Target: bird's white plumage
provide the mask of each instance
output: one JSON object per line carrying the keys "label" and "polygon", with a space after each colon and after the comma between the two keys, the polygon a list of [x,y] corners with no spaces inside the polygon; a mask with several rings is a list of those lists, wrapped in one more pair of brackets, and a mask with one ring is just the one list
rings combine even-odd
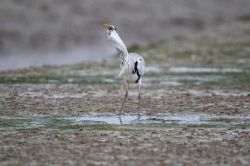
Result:
{"label": "bird's white plumage", "polygon": [[120,52],[123,52],[123,54],[127,55],[128,53],[127,49],[124,43],[121,39],[119,35],[118,34],[115,29],[113,30],[111,30],[107,32],[107,36],[108,40],[110,40],[115,48]]}
{"label": "bird's white plumage", "polygon": [[[144,59],[139,55],[135,53],[129,53],[125,59],[126,59],[124,64],[121,64],[121,70],[122,72],[118,75],[120,76],[124,76],[126,81],[132,83],[136,83],[139,77],[138,75],[139,73],[140,77],[141,80],[144,74],[145,66],[145,64]],[[137,69],[135,68],[135,64],[137,63]],[[138,69],[138,73],[137,73],[136,69],[137,71]]]}
{"label": "bird's white plumage", "polygon": [[110,40],[114,46],[118,51],[121,57],[121,70],[119,74],[123,79],[124,85],[126,91],[124,100],[121,108],[120,113],[120,115],[122,111],[128,95],[128,84],[131,83],[137,83],[139,92],[138,97],[138,106],[137,110],[139,115],[141,93],[140,88],[145,69],[145,62],[142,56],[139,55],[135,53],[128,53],[127,49],[125,45],[116,31],[116,29],[113,25],[103,24],[103,27],[106,29],[108,40]]}

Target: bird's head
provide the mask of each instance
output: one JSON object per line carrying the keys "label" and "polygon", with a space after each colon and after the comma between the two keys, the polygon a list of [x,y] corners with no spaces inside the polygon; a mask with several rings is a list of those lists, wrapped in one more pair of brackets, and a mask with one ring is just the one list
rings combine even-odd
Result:
{"label": "bird's head", "polygon": [[129,54],[128,53],[128,52],[125,45],[118,34],[116,30],[116,27],[112,25],[106,24],[102,24],[102,26],[105,30],[107,34],[108,40],[112,41],[113,45],[121,52],[125,55]]}
{"label": "bird's head", "polygon": [[110,35],[115,32],[116,32],[116,27],[112,25],[106,24],[102,24],[103,29],[104,28],[108,35]]}
{"label": "bird's head", "polygon": [[116,30],[117,30],[115,26],[107,24],[102,24],[102,26],[105,30],[107,34],[108,40],[114,41],[117,42],[122,42],[119,40],[121,40]]}

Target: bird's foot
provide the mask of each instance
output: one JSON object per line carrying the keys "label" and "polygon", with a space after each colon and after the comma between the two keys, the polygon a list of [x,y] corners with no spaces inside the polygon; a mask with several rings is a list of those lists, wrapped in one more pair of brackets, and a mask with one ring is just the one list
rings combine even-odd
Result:
{"label": "bird's foot", "polygon": [[141,116],[141,115],[138,111],[137,117],[140,118]]}
{"label": "bird's foot", "polygon": [[141,117],[141,115],[139,114],[137,114],[137,120],[139,121]]}

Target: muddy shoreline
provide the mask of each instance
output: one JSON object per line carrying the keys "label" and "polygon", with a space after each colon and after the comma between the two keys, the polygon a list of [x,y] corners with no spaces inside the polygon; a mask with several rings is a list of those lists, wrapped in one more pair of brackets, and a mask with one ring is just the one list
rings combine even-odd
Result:
{"label": "muddy shoreline", "polygon": [[[45,115],[50,115],[73,116],[83,115],[90,112],[105,113],[117,113],[121,102],[123,98],[123,91],[120,85],[95,85],[91,86],[81,85],[58,85],[48,84],[46,85],[26,84],[14,85],[12,86],[0,85],[2,93],[1,94],[1,110],[0,115],[5,116],[9,115],[14,116]],[[234,115],[249,116],[250,101],[249,97],[250,93],[248,88],[234,89],[228,88],[217,90],[200,86],[192,87],[184,87],[153,86],[149,87],[144,87],[142,106],[142,114],[173,113],[205,113],[213,115]],[[136,95],[137,95],[136,88],[132,88],[124,113],[135,113],[137,104]]]}

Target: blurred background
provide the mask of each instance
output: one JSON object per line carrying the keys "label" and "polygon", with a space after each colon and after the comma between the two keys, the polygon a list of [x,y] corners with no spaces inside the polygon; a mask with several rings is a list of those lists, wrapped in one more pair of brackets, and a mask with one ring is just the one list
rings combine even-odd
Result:
{"label": "blurred background", "polygon": [[114,50],[111,45],[107,42],[105,33],[99,24],[104,23],[109,23],[117,26],[118,32],[126,44],[130,47],[137,45],[146,45],[150,43],[165,40],[171,41],[190,40],[198,33],[210,31],[213,33],[214,28],[220,26],[230,24],[236,22],[250,20],[250,0],[145,0],[53,0],[1,0],[0,5],[0,70],[14,69],[31,66],[37,66],[45,64],[68,64],[77,63],[85,61],[96,61],[107,58],[114,55]]}

